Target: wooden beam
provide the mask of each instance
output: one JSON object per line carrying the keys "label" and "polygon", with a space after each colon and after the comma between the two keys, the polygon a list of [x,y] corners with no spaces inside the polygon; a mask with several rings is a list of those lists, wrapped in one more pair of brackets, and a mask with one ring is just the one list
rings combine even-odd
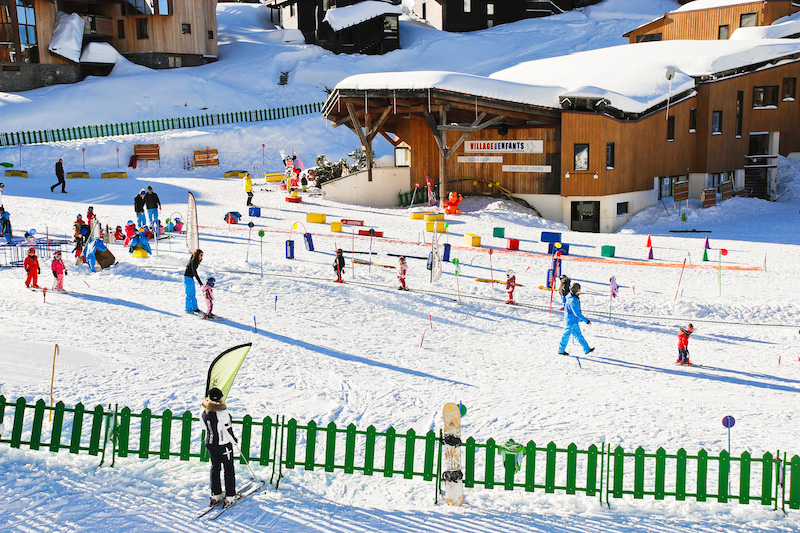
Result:
{"label": "wooden beam", "polygon": [[350,101],[346,101],[346,105],[355,131],[365,148],[366,152],[368,177],[368,181],[372,181],[371,154],[370,143],[362,129],[352,103]]}
{"label": "wooden beam", "polygon": [[379,128],[384,124],[388,117],[390,112],[392,111],[392,106],[388,106],[383,112],[377,121],[367,134],[367,138],[371,141],[375,136],[378,132]]}
{"label": "wooden beam", "polygon": [[403,141],[399,139],[396,140],[388,136],[384,131],[380,131],[379,133],[390,143],[395,147],[396,147]]}

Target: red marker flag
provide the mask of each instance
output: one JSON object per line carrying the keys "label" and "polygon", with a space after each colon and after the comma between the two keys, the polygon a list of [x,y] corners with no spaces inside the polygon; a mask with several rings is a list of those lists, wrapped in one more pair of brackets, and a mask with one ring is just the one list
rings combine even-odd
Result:
{"label": "red marker flag", "polygon": [[728,250],[723,248],[721,248],[720,251],[721,255],[726,256],[728,254]]}

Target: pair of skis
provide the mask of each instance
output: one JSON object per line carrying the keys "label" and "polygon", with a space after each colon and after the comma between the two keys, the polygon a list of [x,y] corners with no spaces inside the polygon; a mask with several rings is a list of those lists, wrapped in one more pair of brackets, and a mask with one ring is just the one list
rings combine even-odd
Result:
{"label": "pair of skis", "polygon": [[205,509],[197,515],[197,518],[209,521],[215,520],[227,511],[249,496],[258,492],[262,489],[265,483],[264,481],[256,480],[252,480],[237,493],[238,498],[231,503],[232,504],[225,505],[223,500]]}

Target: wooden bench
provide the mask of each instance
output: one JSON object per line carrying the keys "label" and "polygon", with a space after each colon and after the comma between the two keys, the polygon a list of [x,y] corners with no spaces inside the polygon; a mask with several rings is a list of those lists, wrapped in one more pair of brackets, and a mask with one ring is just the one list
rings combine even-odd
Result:
{"label": "wooden bench", "polygon": [[74,172],[70,172],[66,173],[66,179],[81,178],[86,179],[90,178],[90,176],[88,172],[83,172],[78,171]]}
{"label": "wooden bench", "polygon": [[211,149],[205,150],[193,151],[194,158],[194,162],[195,166],[214,166],[219,165],[218,153],[217,149]]}
{"label": "wooden bench", "polygon": [[126,172],[118,171],[114,171],[116,172],[111,172],[101,173],[101,179],[118,178],[127,178],[127,174]]}
{"label": "wooden bench", "polygon": [[134,154],[137,158],[137,160],[151,160],[156,161],[160,159],[160,148],[158,144],[134,144]]}
{"label": "wooden bench", "polygon": [[4,171],[5,177],[17,177],[28,178],[28,172],[23,170],[19,170],[9,169]]}

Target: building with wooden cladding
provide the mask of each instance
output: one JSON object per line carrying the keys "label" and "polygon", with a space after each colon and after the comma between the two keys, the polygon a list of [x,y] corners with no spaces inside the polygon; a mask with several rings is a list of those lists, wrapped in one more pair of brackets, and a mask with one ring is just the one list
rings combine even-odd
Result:
{"label": "building with wooden cladding", "polygon": [[800,11],[800,3],[790,0],[755,0],[747,2],[732,0],[729,4],[715,0],[694,0],[659,18],[624,34],[633,43],[664,40],[687,39],[703,40],[728,39],[735,30],[745,27],[768,26],[777,20]]}
{"label": "building with wooden cladding", "polygon": [[485,29],[498,25],[526,19],[552,15],[598,3],[602,0],[436,0],[416,0],[413,11],[416,16],[428,22],[437,29],[452,32],[464,32]]}
{"label": "building with wooden cladding", "polygon": [[217,44],[216,0],[0,0],[0,91],[20,91],[58,83],[74,83],[89,74],[107,73],[112,65],[82,65],[54,54],[48,50],[53,38],[57,13],[78,14],[84,21],[83,45],[93,42],[107,42],[130,61],[153,68],[167,68],[199,65],[217,60],[218,51]]}
{"label": "building with wooden cladding", "polygon": [[490,184],[499,184],[532,206],[546,218],[559,221],[576,231],[614,232],[635,213],[672,197],[674,183],[688,181],[691,198],[699,199],[703,190],[731,181],[738,193],[775,200],[777,157],[800,152],[800,102],[796,91],[800,72],[800,41],[784,39],[759,41],[673,41],[626,45],[524,63],[486,78],[455,73],[429,72],[365,74],[349,77],[336,86],[322,112],[335,126],[344,125],[352,129],[367,148],[378,134],[410,148],[408,192],[428,174],[444,193],[454,191],[464,194],[491,194]]}
{"label": "building with wooden cladding", "polygon": [[296,29],[302,31],[306,44],[315,44],[337,53],[382,54],[400,48],[399,31],[399,16],[402,12],[401,0],[268,0],[266,4],[271,10],[270,19],[277,26],[284,29]]}

